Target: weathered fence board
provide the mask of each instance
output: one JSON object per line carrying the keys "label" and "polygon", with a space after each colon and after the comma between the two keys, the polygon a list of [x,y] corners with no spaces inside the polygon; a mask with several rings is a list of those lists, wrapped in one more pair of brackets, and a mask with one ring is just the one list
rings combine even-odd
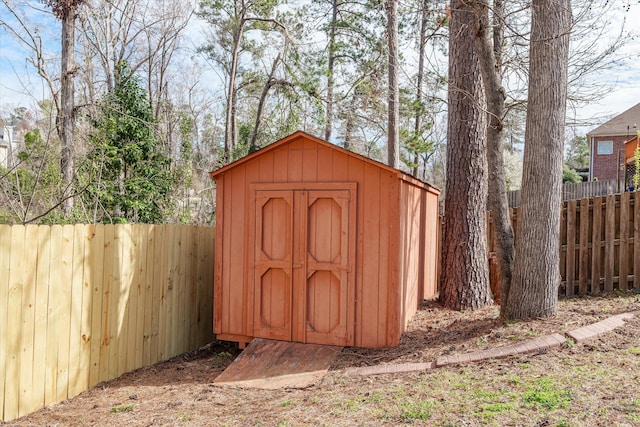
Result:
{"label": "weathered fence board", "polygon": [[7,421],[78,394],[101,381],[112,379],[124,373],[199,347],[212,339],[213,270],[214,228],[182,225],[92,225],[16,226],[0,225],[0,419]]}
{"label": "weathered fence board", "polygon": [[[576,200],[598,196],[605,196],[619,192],[618,184],[616,180],[604,180],[600,181],[594,181],[575,183],[563,184],[562,193],[562,201],[572,200]],[[510,208],[515,208],[519,206],[521,194],[520,190],[515,190],[507,193],[508,204]]]}
{"label": "weathered fence board", "polygon": [[[570,200],[563,203],[560,228],[560,241],[561,245],[559,270],[562,278],[558,294],[567,296],[593,294],[618,290],[640,289],[640,193],[624,193],[588,199]],[[490,223],[488,248],[490,252],[489,257],[494,258],[494,249],[493,228]],[[514,226],[514,232],[517,232],[518,209],[511,209],[512,222]],[[491,281],[499,280],[499,275],[491,273]],[[499,289],[499,284],[491,283],[492,290]],[[492,271],[497,268],[496,262],[491,262]]]}

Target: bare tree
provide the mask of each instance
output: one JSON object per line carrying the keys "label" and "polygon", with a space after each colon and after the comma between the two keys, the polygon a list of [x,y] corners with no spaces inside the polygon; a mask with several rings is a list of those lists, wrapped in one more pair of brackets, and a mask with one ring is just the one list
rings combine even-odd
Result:
{"label": "bare tree", "polygon": [[552,316],[556,311],[560,276],[559,271],[559,241],[563,148],[567,94],[569,39],[571,24],[571,9],[570,0],[533,0],[532,5],[532,28],[530,40],[529,97],[526,124],[522,198],[516,242],[515,262],[511,287],[503,314],[506,319],[528,319]]}
{"label": "bare tree", "polygon": [[386,0],[387,26],[388,52],[388,121],[387,144],[388,155],[387,162],[388,165],[395,168],[399,167],[400,160],[399,133],[399,97],[398,74],[399,53],[398,52],[398,17],[397,12],[398,4],[398,0]]}
{"label": "bare tree", "polygon": [[[487,145],[488,177],[489,195],[488,194],[489,207],[494,225],[500,282],[501,286],[500,295],[503,310],[508,298],[514,255],[513,229],[509,215],[505,171],[503,133],[506,110],[505,106],[506,94],[502,84],[502,54],[504,38],[504,5],[502,0],[494,0],[492,6],[488,0],[481,0],[476,5],[477,32],[475,40],[475,45],[479,54],[479,61],[487,105],[488,126],[486,131]],[[491,26],[489,13],[492,9],[493,23]]]}
{"label": "bare tree", "polygon": [[440,299],[446,307],[459,310],[480,308],[493,302],[490,294],[486,242],[486,220],[487,176],[485,134],[486,128],[486,115],[483,108],[485,103],[479,64],[478,52],[474,42],[476,36],[475,11],[471,3],[452,0],[449,45],[449,103],[445,207],[446,211],[442,249],[442,270]]}

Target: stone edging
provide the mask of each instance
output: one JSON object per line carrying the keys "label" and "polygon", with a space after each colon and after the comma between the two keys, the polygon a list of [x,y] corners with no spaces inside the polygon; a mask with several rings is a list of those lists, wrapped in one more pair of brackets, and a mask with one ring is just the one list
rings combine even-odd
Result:
{"label": "stone edging", "polygon": [[361,376],[410,372],[429,370],[446,366],[475,362],[491,359],[497,359],[515,355],[535,353],[544,353],[549,349],[558,347],[568,341],[579,343],[603,334],[624,325],[626,320],[631,318],[640,312],[631,312],[613,316],[599,322],[569,331],[562,335],[558,333],[540,337],[507,346],[456,355],[441,356],[435,361],[423,363],[414,363],[392,364],[350,368],[344,371],[344,376]]}

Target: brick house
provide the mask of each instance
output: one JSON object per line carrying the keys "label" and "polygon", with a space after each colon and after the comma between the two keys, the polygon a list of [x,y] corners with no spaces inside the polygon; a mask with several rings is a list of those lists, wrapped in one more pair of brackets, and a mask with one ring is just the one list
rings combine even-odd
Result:
{"label": "brick house", "polygon": [[625,150],[625,143],[635,137],[640,123],[640,102],[629,109],[587,133],[587,139],[590,145],[590,165],[589,180],[608,180],[606,179],[622,180],[624,176],[626,159]]}

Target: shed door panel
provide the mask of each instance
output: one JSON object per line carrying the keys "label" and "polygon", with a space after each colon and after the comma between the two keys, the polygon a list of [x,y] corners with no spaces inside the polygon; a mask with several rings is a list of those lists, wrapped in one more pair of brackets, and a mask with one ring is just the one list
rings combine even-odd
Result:
{"label": "shed door panel", "polygon": [[355,187],[351,190],[283,190],[255,189],[254,303],[254,336],[266,338],[335,345],[354,345],[355,277],[352,266],[355,259],[355,206],[350,206],[350,201],[355,199]]}
{"label": "shed door panel", "polygon": [[293,204],[293,193],[289,191],[256,191],[255,210],[256,223],[254,277],[255,288],[254,319],[254,335],[260,337],[287,340],[291,340],[292,272]]}
{"label": "shed door panel", "polygon": [[350,191],[309,191],[306,195],[306,241],[305,328],[306,342],[339,345],[349,345],[349,301],[353,299],[353,288],[349,286],[350,217],[349,212]]}

